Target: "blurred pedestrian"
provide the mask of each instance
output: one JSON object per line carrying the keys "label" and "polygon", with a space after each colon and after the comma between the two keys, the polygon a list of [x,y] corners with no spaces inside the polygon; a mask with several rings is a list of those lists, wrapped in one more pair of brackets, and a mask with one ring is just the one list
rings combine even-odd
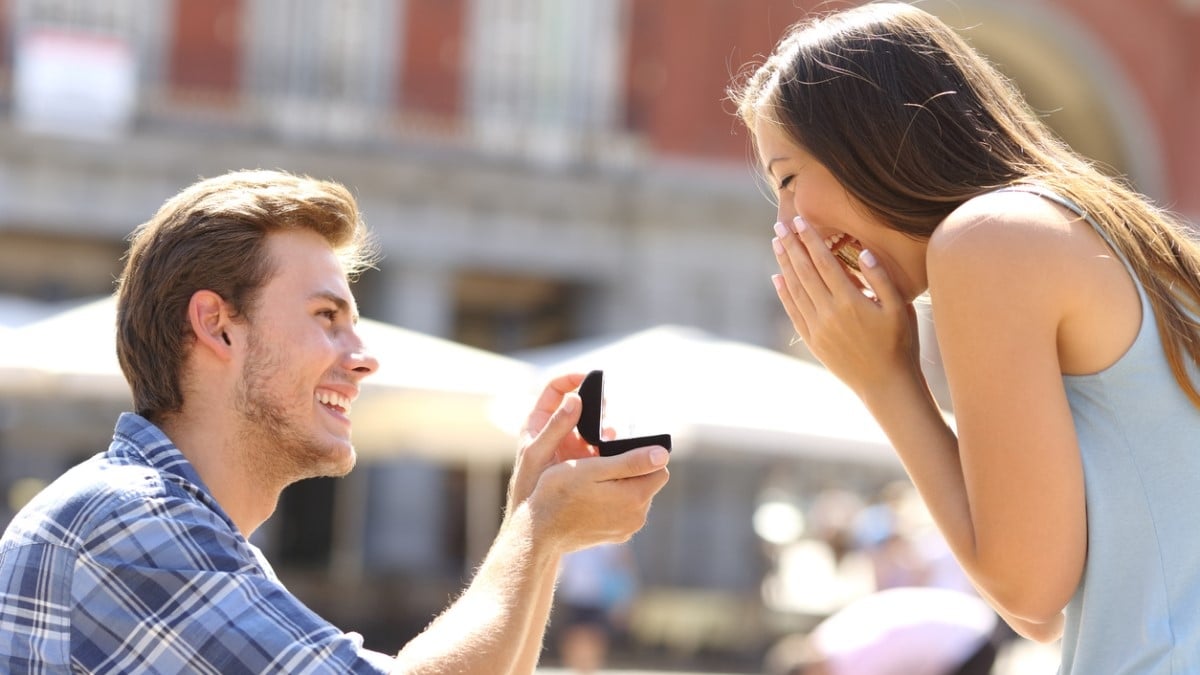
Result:
{"label": "blurred pedestrian", "polygon": [[809,634],[792,636],[782,640],[768,652],[764,669],[768,675],[988,675],[995,663],[997,651],[993,638],[998,622],[995,612],[976,596],[946,589],[916,587],[890,589],[867,595],[849,604],[817,625]]}
{"label": "blurred pedestrian", "polygon": [[378,366],[356,331],[358,313],[350,285],[355,273],[372,260],[369,240],[352,195],[341,185],[274,171],[248,171],[202,180],[174,197],[134,234],[118,289],[117,350],[137,411],[120,415],[110,448],[69,471],[28,503],[10,523],[0,545],[0,673],[55,673],[532,673],[539,657],[559,560],[572,550],[628,538],[644,524],[651,498],[667,481],[665,449],[642,448],[614,458],[599,457],[574,430],[581,408],[576,392],[584,374],[563,375],[547,384],[523,428],[504,519],[492,547],[465,593],[394,657],[365,649],[360,636],[329,625],[284,588],[249,537],[272,513],[284,487],[303,478],[345,475],[355,464],[350,412],[362,383]]}
{"label": "blurred pedestrian", "polygon": [[[1062,674],[1200,672],[1200,543],[1192,516],[1200,507],[1200,244],[1181,222],[1071,150],[1052,133],[1005,78],[946,24],[920,7],[896,2],[876,2],[819,14],[792,27],[765,62],[730,89],[779,202],[773,245],[780,272],[771,279],[796,332],[814,356],[855,391],[886,432],[949,546],[980,592],[1020,634],[1042,641],[1062,640]],[[922,371],[913,301],[927,292],[957,422],[951,429],[932,396]]]}
{"label": "blurred pedestrian", "polygon": [[577,673],[589,675],[598,671],[606,665],[612,641],[627,625],[637,588],[637,577],[632,552],[626,544],[601,544],[564,555],[560,571],[557,592],[560,607],[554,622],[559,628],[558,642],[559,652],[565,667]]}

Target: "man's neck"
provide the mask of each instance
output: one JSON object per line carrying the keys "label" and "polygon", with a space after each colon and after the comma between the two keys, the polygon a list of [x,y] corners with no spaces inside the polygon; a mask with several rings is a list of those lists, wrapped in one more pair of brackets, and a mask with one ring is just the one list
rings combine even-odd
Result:
{"label": "man's neck", "polygon": [[159,425],[197,472],[204,484],[244,537],[248,538],[273,512],[285,485],[274,485],[268,476],[248,461],[250,455],[242,445],[245,441],[239,439],[232,427],[213,424],[209,421],[219,416],[188,415],[180,413]]}

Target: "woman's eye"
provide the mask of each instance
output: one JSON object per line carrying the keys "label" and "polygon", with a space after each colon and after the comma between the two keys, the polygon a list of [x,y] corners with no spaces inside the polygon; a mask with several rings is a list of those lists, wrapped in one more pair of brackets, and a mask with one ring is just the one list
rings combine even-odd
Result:
{"label": "woman's eye", "polygon": [[331,321],[334,321],[336,318],[336,310],[329,309],[325,310],[318,311],[318,315]]}
{"label": "woman's eye", "polygon": [[794,176],[789,175],[783,178],[780,182],[778,188],[779,191],[785,190],[790,186],[793,181]]}

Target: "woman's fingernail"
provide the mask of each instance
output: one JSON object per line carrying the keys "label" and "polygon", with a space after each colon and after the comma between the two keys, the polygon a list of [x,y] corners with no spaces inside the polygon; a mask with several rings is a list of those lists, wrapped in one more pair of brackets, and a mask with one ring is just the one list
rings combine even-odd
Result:
{"label": "woman's fingernail", "polygon": [[808,229],[807,223],[800,216],[796,216],[793,220],[794,227],[797,234],[801,233]]}
{"label": "woman's fingernail", "polygon": [[781,222],[776,222],[774,225],[774,230],[777,236],[782,237],[786,237],[789,233],[787,227]]}
{"label": "woman's fingernail", "polygon": [[664,447],[654,447],[650,453],[650,459],[653,466],[661,466],[666,465],[669,458],[669,453]]}
{"label": "woman's fingernail", "polygon": [[784,251],[783,245],[780,238],[776,237],[772,239],[772,248],[776,254],[782,254]]}
{"label": "woman's fingernail", "polygon": [[863,249],[858,258],[860,265],[869,268],[874,268],[877,264],[877,260],[873,254],[869,250]]}
{"label": "woman's fingernail", "polygon": [[771,280],[776,290],[782,290],[784,285],[783,276],[779,274],[775,274],[771,276]]}

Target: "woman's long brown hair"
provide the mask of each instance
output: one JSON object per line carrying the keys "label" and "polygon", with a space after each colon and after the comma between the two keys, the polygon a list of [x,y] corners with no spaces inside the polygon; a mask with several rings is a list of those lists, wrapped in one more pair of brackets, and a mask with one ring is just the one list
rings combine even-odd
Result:
{"label": "woman's long brown hair", "polygon": [[1200,359],[1200,244],[1179,218],[1155,205],[1117,178],[1105,174],[1058,139],[1032,111],[1014,85],[941,20],[915,6],[881,1],[795,23],[765,62],[728,90],[748,130],[759,120],[774,123],[828,168],[843,186],[884,223],[925,240],[952,211],[971,198],[1008,185],[1035,183],[1077,203],[1099,226],[1115,248],[1125,256],[1148,295],[1160,331],[1164,352],[1179,386],[1199,409],[1196,367]]}

